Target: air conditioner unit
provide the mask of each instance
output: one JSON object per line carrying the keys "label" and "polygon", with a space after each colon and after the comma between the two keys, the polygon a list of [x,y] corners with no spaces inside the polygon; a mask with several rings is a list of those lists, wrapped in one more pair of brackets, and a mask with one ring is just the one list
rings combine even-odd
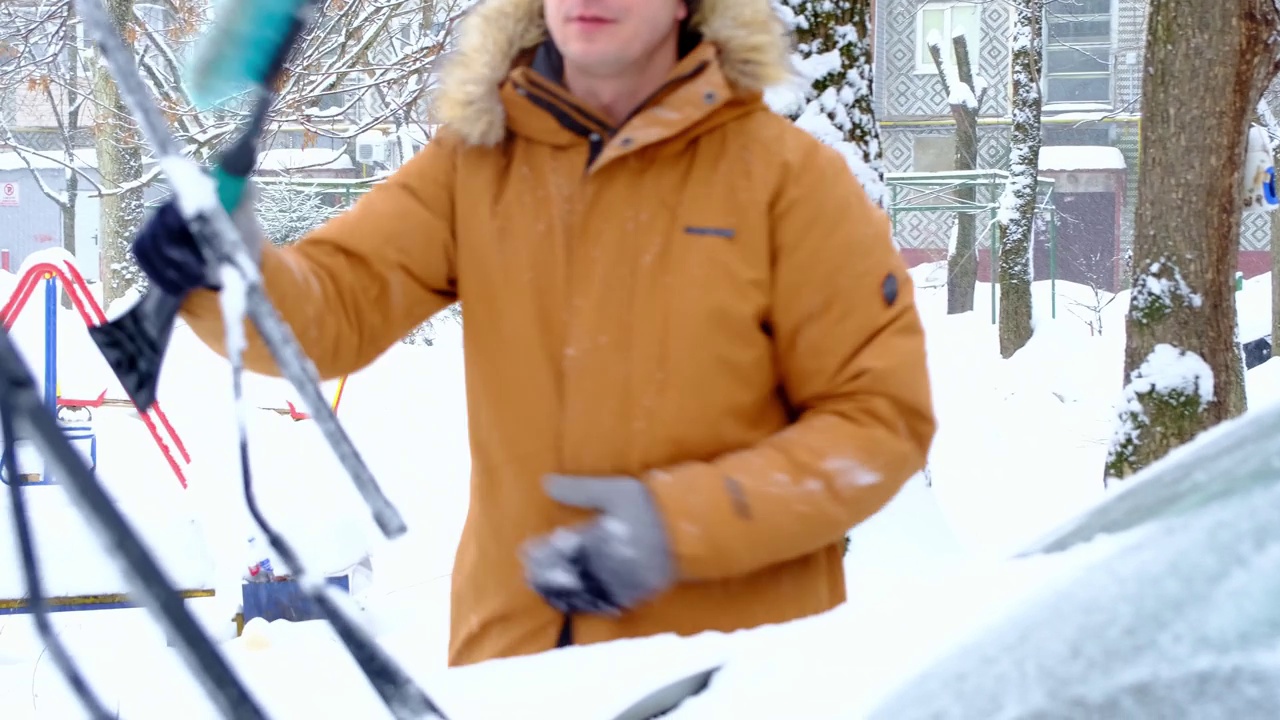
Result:
{"label": "air conditioner unit", "polygon": [[386,163],[388,154],[388,143],[386,135],[377,131],[368,131],[356,137],[356,158],[358,162],[368,165]]}

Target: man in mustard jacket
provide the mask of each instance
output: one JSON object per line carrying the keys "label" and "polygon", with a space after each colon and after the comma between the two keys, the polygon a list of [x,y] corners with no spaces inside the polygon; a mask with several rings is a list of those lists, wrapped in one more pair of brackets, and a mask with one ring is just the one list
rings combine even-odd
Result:
{"label": "man in mustard jacket", "polygon": [[[890,240],[886,215],[870,203],[841,156],[773,112],[762,101],[762,89],[787,78],[789,42],[768,0],[481,0],[465,20],[433,102],[440,129],[426,148],[346,212],[288,248],[259,247],[266,290],[325,379],[360,370],[428,317],[455,301],[462,301],[472,464],[471,504],[453,571],[451,665],[583,643],[669,632],[731,631],[820,613],[845,600],[841,542],[845,531],[878,511],[924,463],[935,431],[922,330],[906,269]],[[195,245],[171,205],[150,220],[134,245],[139,264],[166,291],[188,296],[182,311],[199,338],[222,351],[223,331],[217,299]],[[278,370],[252,331],[246,364],[260,373]]]}

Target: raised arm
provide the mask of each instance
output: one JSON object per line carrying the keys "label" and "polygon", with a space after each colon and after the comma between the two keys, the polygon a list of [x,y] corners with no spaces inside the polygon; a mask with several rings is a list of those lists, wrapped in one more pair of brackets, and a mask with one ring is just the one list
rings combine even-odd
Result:
{"label": "raised arm", "polygon": [[[267,294],[292,329],[305,353],[311,358],[323,380],[360,370],[412,329],[456,300],[454,217],[455,139],[443,132],[385,182],[374,187],[352,207],[288,247],[277,249],[264,241],[261,264]],[[216,291],[200,289],[188,296],[181,313],[198,337],[216,351],[225,355],[224,329]],[[247,368],[265,374],[279,374],[278,368],[255,330],[248,326]]]}

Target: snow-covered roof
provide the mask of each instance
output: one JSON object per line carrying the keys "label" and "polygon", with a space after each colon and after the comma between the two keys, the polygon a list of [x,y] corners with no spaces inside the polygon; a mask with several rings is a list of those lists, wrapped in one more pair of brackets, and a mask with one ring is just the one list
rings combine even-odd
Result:
{"label": "snow-covered roof", "polygon": [[[39,170],[54,170],[63,168],[63,151],[27,152],[22,155],[12,150],[0,151],[0,171],[28,170],[28,165],[24,163],[23,156],[29,161],[32,168]],[[82,168],[93,168],[97,166],[97,155],[96,150],[89,148],[75,149],[76,166]]]}
{"label": "snow-covered roof", "polygon": [[1043,146],[1040,151],[1039,160],[1039,169],[1049,171],[1104,170],[1126,169],[1126,160],[1118,148],[1107,146]]}

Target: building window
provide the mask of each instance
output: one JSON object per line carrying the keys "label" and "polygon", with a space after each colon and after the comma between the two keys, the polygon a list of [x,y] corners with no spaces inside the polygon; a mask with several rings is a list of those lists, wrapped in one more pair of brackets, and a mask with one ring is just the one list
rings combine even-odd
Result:
{"label": "building window", "polygon": [[939,136],[916,136],[913,140],[913,158],[911,171],[916,172],[946,172],[955,170],[955,139],[953,134]]}
{"label": "building window", "polygon": [[11,126],[17,123],[17,103],[16,90],[9,88],[0,88],[0,124],[7,126]]}
{"label": "building window", "polygon": [[1060,103],[1111,104],[1112,20],[1112,0],[1046,0],[1045,7],[1044,71],[1046,104]]}
{"label": "building window", "polygon": [[916,17],[916,73],[937,73],[929,48],[931,43],[939,44],[944,65],[950,74],[955,72],[955,60],[952,39],[956,34],[963,33],[966,37],[971,65],[976,66],[979,51],[981,6],[973,3],[955,2],[929,2],[922,6]]}
{"label": "building window", "polygon": [[1068,124],[1045,122],[1042,126],[1042,134],[1043,144],[1047,146],[1104,146],[1113,144],[1112,127],[1096,125],[1090,127],[1081,127],[1074,123]]}

